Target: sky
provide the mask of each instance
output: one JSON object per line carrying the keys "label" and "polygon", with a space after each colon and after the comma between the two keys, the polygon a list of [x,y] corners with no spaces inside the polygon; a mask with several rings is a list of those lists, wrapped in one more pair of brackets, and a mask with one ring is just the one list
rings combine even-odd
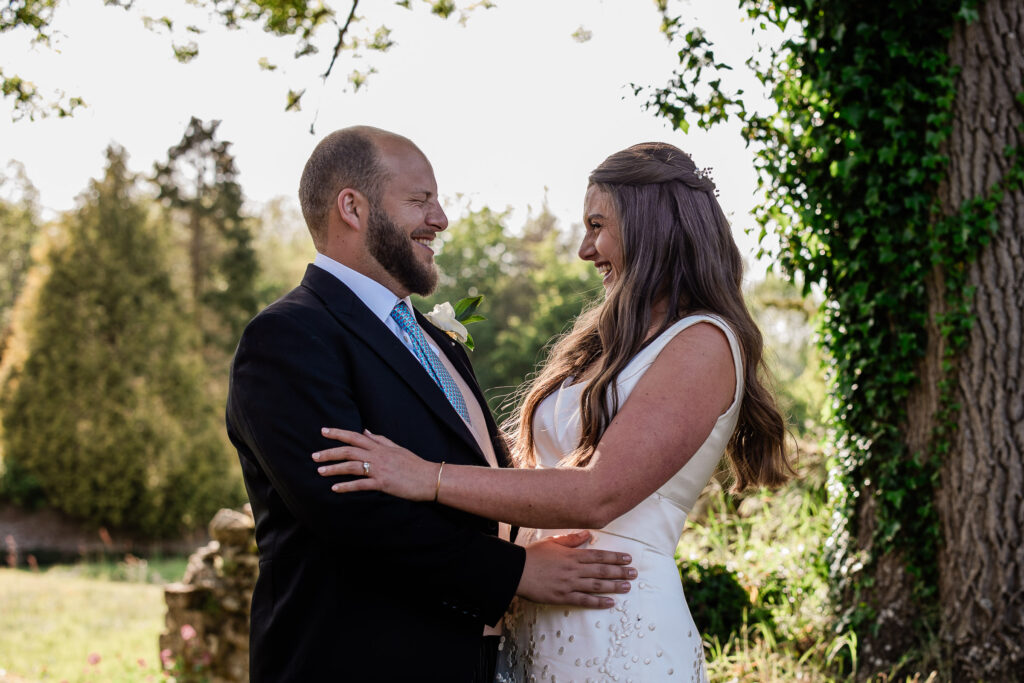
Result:
{"label": "sky", "polygon": [[[10,103],[0,100],[0,170],[11,160],[22,162],[48,214],[73,208],[75,196],[102,170],[104,148],[113,141],[128,149],[132,170],[147,172],[180,139],[191,116],[222,120],[218,137],[231,142],[242,186],[253,209],[281,195],[294,200],[301,170],[316,141],[334,129],[358,123],[380,126],[412,138],[431,160],[451,220],[470,207],[511,208],[510,227],[520,224],[545,201],[564,224],[579,222],[587,176],[607,155],[637,142],[660,139],[690,152],[699,167],[710,167],[739,246],[757,273],[755,238],[745,234],[758,193],[751,152],[744,147],[737,123],[706,133],[693,127],[685,134],[643,109],[644,97],[634,96],[632,85],[657,86],[667,82],[678,62],[678,45],[670,45],[659,31],[660,18],[651,0],[497,0],[495,9],[475,9],[464,22],[442,21],[414,0],[412,12],[387,3],[362,3],[366,16],[355,31],[389,25],[395,45],[390,51],[358,57],[343,52],[329,80],[320,80],[334,36],[323,33],[320,54],[295,60],[293,40],[268,36],[254,27],[239,32],[219,28],[199,9],[166,0],[138,0],[131,11],[104,6],[101,0],[65,0],[58,9],[53,46],[30,45],[27,34],[7,33],[0,44],[0,63],[48,92],[57,88],[84,98],[89,106],[68,119],[12,120]],[[673,8],[716,41],[716,58],[739,66],[755,48],[750,25],[731,1],[677,0]],[[208,30],[198,36],[199,57],[184,66],[173,59],[171,46],[189,22]],[[174,11],[178,34],[146,30],[140,17]],[[288,89],[306,89],[301,112],[283,111]],[[357,93],[347,80],[350,70],[377,69]],[[280,67],[271,73],[256,66],[262,56]],[[572,36],[582,28],[591,38],[581,43]],[[750,94],[757,90],[749,78],[740,84]],[[333,2],[340,14],[348,4]]]}

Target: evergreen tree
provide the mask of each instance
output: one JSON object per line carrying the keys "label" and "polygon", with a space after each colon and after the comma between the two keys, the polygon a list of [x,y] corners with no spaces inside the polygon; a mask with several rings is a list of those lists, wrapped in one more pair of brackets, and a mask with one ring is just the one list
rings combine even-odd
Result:
{"label": "evergreen tree", "polygon": [[111,146],[104,178],[91,184],[77,212],[66,217],[61,234],[51,245],[18,313],[12,347],[0,372],[0,410],[3,414],[4,490],[21,504],[44,504],[91,523],[161,535],[205,522],[219,506],[240,503],[241,492],[220,434],[216,408],[203,396],[201,368],[188,353],[194,346],[180,298],[172,287],[163,235],[167,227],[152,222],[149,202],[139,197],[122,149]]}
{"label": "evergreen tree", "polygon": [[219,121],[206,123],[193,116],[181,141],[168,150],[168,161],[155,164],[155,181],[159,188],[159,198],[185,229],[190,279],[190,306],[212,369],[219,373],[234,348],[244,326],[257,310],[256,284],[258,265],[250,221],[243,213],[244,198],[229,143],[215,139]]}
{"label": "evergreen tree", "polygon": [[27,275],[31,261],[31,249],[40,231],[37,192],[25,176],[23,167],[13,162],[10,174],[0,174],[0,359],[8,335],[13,307]]}
{"label": "evergreen tree", "polygon": [[289,291],[299,283],[308,265],[315,257],[316,253],[303,217],[297,204],[291,197],[279,196],[262,205],[254,220],[255,246],[259,268],[256,290],[260,308],[267,305]]}

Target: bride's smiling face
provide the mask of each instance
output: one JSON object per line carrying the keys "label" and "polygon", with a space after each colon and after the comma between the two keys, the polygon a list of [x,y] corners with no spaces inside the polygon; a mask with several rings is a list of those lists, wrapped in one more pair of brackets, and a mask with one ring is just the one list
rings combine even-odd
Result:
{"label": "bride's smiling face", "polygon": [[622,273],[623,262],[620,231],[618,218],[610,193],[592,184],[588,189],[585,196],[584,217],[585,233],[578,251],[580,259],[591,261],[603,276],[603,283],[606,291]]}

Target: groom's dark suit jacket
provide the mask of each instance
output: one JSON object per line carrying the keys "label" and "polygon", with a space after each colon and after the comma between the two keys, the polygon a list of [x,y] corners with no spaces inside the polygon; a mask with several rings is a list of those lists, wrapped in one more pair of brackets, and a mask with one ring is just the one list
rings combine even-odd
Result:
{"label": "groom's dark suit jacket", "polygon": [[[337,494],[330,491],[331,480],[318,476],[312,452],[341,444],[322,438],[320,428],[328,426],[382,434],[427,459],[458,464],[487,465],[479,447],[440,389],[396,336],[338,279],[313,265],[309,267],[301,285],[256,316],[242,335],[233,364],[227,411],[228,435],[237,448],[256,523],[261,569],[251,604],[251,680],[255,682],[469,681],[477,656],[483,625],[497,622],[515,593],[526,557],[523,549],[498,539],[496,523],[431,503],[413,503],[376,492]],[[419,316],[420,324],[458,369],[482,405],[498,460],[507,460],[507,450],[487,410],[464,350]]]}

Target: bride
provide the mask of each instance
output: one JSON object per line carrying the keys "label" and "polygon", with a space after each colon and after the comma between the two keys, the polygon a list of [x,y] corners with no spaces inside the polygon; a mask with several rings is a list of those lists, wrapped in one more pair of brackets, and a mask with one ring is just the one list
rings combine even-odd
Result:
{"label": "bride", "polygon": [[681,150],[664,143],[641,143],[610,156],[591,173],[584,208],[585,235],[578,253],[604,273],[604,303],[577,318],[574,328],[555,345],[545,366],[527,389],[515,430],[515,469],[444,465],[422,460],[380,436],[329,429],[324,434],[348,444],[313,456],[319,462],[340,461],[322,468],[322,475],[362,475],[368,462],[370,475],[333,485],[335,491],[379,490],[413,500],[432,501],[521,527],[517,540],[521,545],[569,529],[593,529],[591,546],[629,553],[639,574],[632,591],[608,610],[575,609],[517,601],[507,616],[498,680],[521,681],[706,681],[702,642],[686,604],[673,555],[687,515],[726,453],[737,492],[752,486],[778,486],[792,473],[784,448],[785,424],[761,378],[762,338],[745,305],[741,291],[742,261],[712,183]]}

